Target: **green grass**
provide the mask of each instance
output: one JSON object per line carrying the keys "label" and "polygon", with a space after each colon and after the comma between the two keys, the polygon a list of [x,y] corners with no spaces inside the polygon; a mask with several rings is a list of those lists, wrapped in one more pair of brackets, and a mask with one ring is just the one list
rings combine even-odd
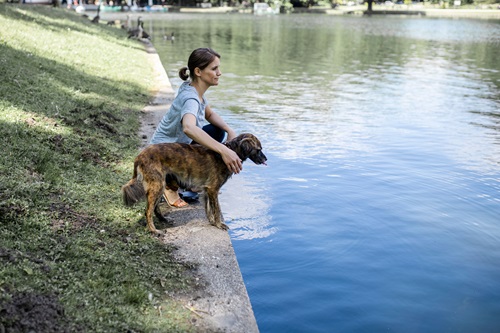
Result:
{"label": "green grass", "polygon": [[[28,6],[0,3],[0,136],[1,140],[0,167],[0,330],[19,324],[19,299],[40,300],[63,308],[48,320],[62,331],[107,332],[183,332],[191,330],[189,312],[166,295],[195,287],[190,276],[192,267],[175,261],[172,256],[172,249],[148,234],[138,222],[142,217],[144,207],[126,208],[121,203],[120,188],[131,176],[133,159],[137,153],[140,112],[150,99],[154,85],[152,68],[140,43],[127,39],[124,31],[117,28],[92,24],[88,20],[64,9],[45,6]],[[47,322],[33,319],[38,331],[49,330]]]}

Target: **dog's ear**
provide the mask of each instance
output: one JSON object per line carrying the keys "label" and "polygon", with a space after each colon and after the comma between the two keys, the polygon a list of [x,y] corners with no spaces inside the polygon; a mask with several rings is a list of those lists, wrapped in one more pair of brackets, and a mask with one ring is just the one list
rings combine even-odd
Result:
{"label": "dog's ear", "polygon": [[243,155],[245,159],[249,156],[255,147],[254,141],[252,137],[248,137],[241,140],[240,143],[241,154]]}

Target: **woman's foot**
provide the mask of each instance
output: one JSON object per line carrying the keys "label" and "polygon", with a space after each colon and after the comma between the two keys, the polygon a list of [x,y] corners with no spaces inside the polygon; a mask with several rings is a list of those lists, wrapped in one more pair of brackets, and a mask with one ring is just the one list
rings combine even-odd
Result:
{"label": "woman's foot", "polygon": [[168,189],[165,189],[163,196],[168,205],[172,207],[178,208],[182,208],[188,206],[188,203],[183,200],[179,195],[177,191],[173,191]]}

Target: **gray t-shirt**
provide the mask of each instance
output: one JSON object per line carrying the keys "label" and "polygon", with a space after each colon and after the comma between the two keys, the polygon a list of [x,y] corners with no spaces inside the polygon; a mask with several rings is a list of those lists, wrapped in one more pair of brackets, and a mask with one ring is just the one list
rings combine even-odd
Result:
{"label": "gray t-shirt", "polygon": [[181,143],[191,143],[192,139],[187,136],[183,131],[182,121],[184,114],[193,114],[196,118],[196,125],[201,128],[205,125],[205,108],[207,104],[207,99],[203,96],[203,101],[200,101],[196,90],[189,82],[182,83],[174,100],[169,110],[163,117],[155,131],[149,144],[178,142]]}

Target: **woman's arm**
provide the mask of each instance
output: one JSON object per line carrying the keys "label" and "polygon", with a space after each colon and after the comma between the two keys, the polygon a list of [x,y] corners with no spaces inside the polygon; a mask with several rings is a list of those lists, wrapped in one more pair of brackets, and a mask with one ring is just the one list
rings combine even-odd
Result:
{"label": "woman's arm", "polygon": [[[192,114],[185,114],[182,120],[183,130],[185,134],[196,142],[204,146],[209,149],[214,151],[220,154],[229,170],[237,174],[242,170],[242,162],[238,155],[232,150],[223,144],[215,140],[211,137],[204,131],[196,125],[196,117]],[[226,124],[226,128],[230,128]],[[221,118],[217,116],[219,119]],[[219,125],[213,124],[217,126]],[[213,118],[213,112],[212,115]],[[228,134],[229,137],[229,131]]]}
{"label": "woman's arm", "polygon": [[220,116],[207,105],[205,109],[205,118],[208,122],[217,127],[223,130],[228,133],[227,141],[229,141],[236,137],[236,134],[234,130],[228,125],[225,122]]}

